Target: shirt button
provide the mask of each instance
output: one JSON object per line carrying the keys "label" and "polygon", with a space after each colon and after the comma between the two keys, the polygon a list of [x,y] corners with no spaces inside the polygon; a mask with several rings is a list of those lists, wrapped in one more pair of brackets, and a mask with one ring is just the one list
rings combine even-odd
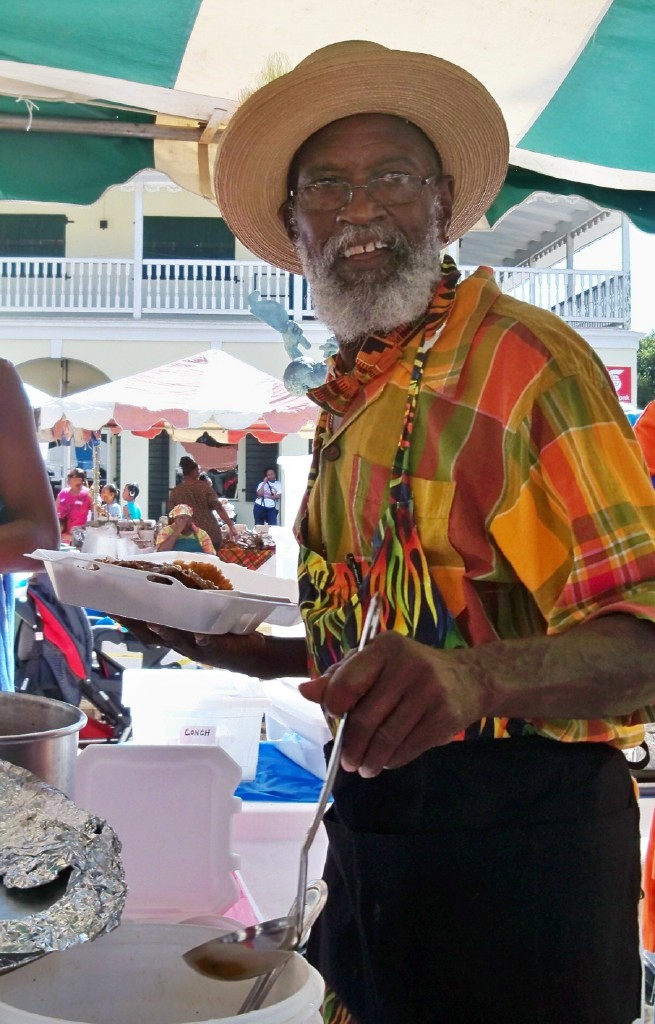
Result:
{"label": "shirt button", "polygon": [[329,461],[335,461],[339,458],[341,453],[339,445],[335,443],[332,443],[323,449],[323,457]]}

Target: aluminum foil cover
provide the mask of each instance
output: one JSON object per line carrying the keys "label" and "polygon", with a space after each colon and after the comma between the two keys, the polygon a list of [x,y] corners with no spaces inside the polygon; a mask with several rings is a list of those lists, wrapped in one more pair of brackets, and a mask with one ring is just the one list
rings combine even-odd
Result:
{"label": "aluminum foil cover", "polygon": [[[12,919],[11,912],[0,915],[0,970],[3,954],[50,952],[93,939],[119,925],[127,893],[120,855],[121,842],[105,821],[76,806],[70,799],[26,770],[0,759],[0,877],[6,896],[17,890],[32,890],[55,881],[70,868],[69,880],[59,890],[51,905]],[[4,901],[11,907],[11,899]]]}

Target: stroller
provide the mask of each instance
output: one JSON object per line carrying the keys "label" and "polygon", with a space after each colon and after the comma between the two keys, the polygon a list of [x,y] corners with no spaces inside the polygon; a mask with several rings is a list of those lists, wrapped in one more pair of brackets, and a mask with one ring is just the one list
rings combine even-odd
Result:
{"label": "stroller", "polygon": [[98,713],[98,718],[90,718],[80,737],[81,744],[92,741],[120,742],[126,740],[131,732],[131,713],[121,702],[123,665],[104,649],[104,643],[121,644],[129,651],[141,654],[143,668],[159,667],[170,651],[166,646],[146,645],[120,627],[103,624],[93,625],[84,609],[59,603],[47,573],[32,575],[27,585],[25,601],[16,601],[17,629],[15,639],[15,690],[64,701],[77,706],[84,697]]}

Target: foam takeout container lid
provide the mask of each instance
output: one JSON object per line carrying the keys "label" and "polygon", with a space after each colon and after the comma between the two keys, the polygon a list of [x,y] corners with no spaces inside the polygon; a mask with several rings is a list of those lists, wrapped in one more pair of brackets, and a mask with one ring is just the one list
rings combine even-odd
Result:
{"label": "foam takeout container lid", "polygon": [[241,800],[233,794],[241,779],[241,770],[225,750],[215,746],[149,746],[127,743],[91,745],[80,751],[76,767],[76,804],[108,821],[120,839],[128,894],[124,917],[137,920],[182,921],[193,915],[222,914],[235,903],[240,893],[233,873],[239,866],[239,858],[231,850],[231,817],[241,809]]}
{"label": "foam takeout container lid", "polygon": [[[137,561],[152,563],[152,573],[103,561],[91,554],[69,551],[38,549],[31,555],[44,563],[57,597],[63,603],[94,609],[119,618],[134,619],[198,633],[250,633],[265,621],[277,626],[294,626],[299,620],[297,584],[295,580],[282,579],[222,561],[216,556],[184,552],[142,554]],[[191,590],[178,581],[157,572],[157,564],[175,562],[205,561],[216,564],[233,585],[234,590]]]}

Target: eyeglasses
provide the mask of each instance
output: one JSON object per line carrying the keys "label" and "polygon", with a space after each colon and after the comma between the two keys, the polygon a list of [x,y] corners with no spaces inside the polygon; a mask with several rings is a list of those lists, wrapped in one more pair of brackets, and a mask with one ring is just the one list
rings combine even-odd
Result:
{"label": "eyeglasses", "polygon": [[356,189],[364,189],[368,198],[373,202],[382,206],[394,206],[408,204],[418,199],[424,186],[440,180],[439,173],[425,178],[405,173],[388,173],[372,179],[364,185],[351,185],[348,181],[327,179],[316,181],[290,192],[290,198],[295,199],[300,209],[306,212],[333,212],[343,208],[351,202]]}

